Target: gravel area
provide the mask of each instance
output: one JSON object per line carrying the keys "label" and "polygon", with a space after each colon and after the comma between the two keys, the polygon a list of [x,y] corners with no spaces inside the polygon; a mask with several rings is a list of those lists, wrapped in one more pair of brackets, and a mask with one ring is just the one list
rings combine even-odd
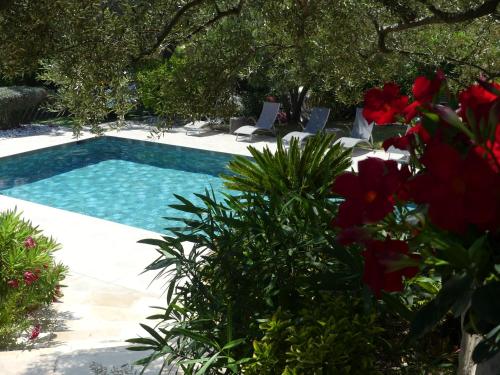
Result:
{"label": "gravel area", "polygon": [[24,137],[43,134],[46,135],[57,135],[65,132],[69,130],[59,127],[55,126],[51,126],[43,124],[38,124],[28,124],[12,129],[4,130],[0,130],[0,140],[12,138]]}

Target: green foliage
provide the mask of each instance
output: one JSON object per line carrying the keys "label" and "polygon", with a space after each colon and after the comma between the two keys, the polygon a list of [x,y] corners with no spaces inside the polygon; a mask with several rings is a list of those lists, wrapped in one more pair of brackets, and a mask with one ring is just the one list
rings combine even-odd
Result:
{"label": "green foliage", "polygon": [[[481,1],[437,0],[404,4],[378,0],[285,0],[202,0],[183,2],[177,0],[137,1],[7,0],[0,5],[0,45],[2,52],[0,63],[0,79],[30,76],[42,69],[42,78],[57,86],[60,107],[68,110],[78,118],[75,129],[78,133],[83,124],[92,125],[95,132],[100,130],[96,123],[112,112],[123,113],[134,94],[124,89],[123,80],[135,80],[134,73],[141,73],[151,60],[154,68],[147,67],[143,74],[155,76],[155,70],[171,56],[180,53],[187,63],[175,71],[173,76],[159,77],[163,84],[154,108],[161,115],[185,115],[187,102],[192,104],[187,117],[206,115],[224,116],[231,110],[235,111],[234,94],[241,94],[245,104],[253,102],[251,92],[256,88],[266,88],[262,95],[273,94],[279,96],[286,109],[296,115],[302,103],[297,90],[302,86],[312,92],[315,103],[333,107],[335,103],[357,103],[366,85],[413,76],[418,71],[441,66],[450,73],[459,86],[476,78],[480,71],[498,75],[498,30],[494,17],[487,16],[454,24],[425,24],[387,35],[386,45],[391,51],[380,51],[378,40],[379,30],[431,16],[433,7],[449,12],[467,12],[479,5]],[[159,98],[166,98],[172,111],[167,113]],[[252,112],[252,108],[245,108],[245,114]]]}
{"label": "green foliage", "polygon": [[[270,189],[259,193],[254,189],[227,196],[223,202],[216,202],[212,194],[197,195],[203,203],[198,206],[179,196],[180,203],[172,207],[192,214],[192,219],[177,219],[184,224],[179,228],[170,228],[174,236],[166,236],[161,240],[148,240],[142,241],[158,247],[159,257],[146,270],[159,272],[157,277],[166,280],[168,305],[151,318],[162,320],[156,329],[143,326],[151,337],[129,340],[139,346],[135,350],[154,350],[153,354],[143,360],[142,364],[162,356],[167,364],[177,364],[188,374],[203,373],[215,374],[238,371],[239,366],[247,360],[251,353],[251,342],[261,334],[258,325],[258,319],[268,317],[280,308],[293,314],[311,299],[319,298],[323,290],[355,290],[360,288],[361,259],[357,253],[335,246],[328,220],[336,204],[325,193],[332,180],[317,177],[320,171],[334,171],[330,176],[340,173],[346,162],[347,154],[338,148],[331,152],[324,147],[332,138],[312,141],[319,149],[307,148],[301,151],[295,143],[288,152],[281,147],[276,157],[270,157],[268,150],[261,152],[253,151],[256,160],[267,159],[266,163],[257,162],[250,169],[262,166],[262,173],[270,173],[280,166],[290,173],[277,175],[276,182],[285,189],[280,193]],[[314,155],[319,161],[308,165],[312,170],[305,174],[300,169],[285,165],[299,160],[312,161]],[[229,167],[240,177],[239,182],[249,183],[239,161]]]}
{"label": "green foliage", "polygon": [[[14,344],[22,332],[32,324],[27,314],[31,311],[51,303],[60,296],[60,282],[65,278],[66,268],[62,265],[55,262],[52,254],[60,247],[54,240],[43,235],[40,230],[29,222],[21,219],[20,215],[14,211],[0,212],[0,348],[4,349]],[[30,281],[25,272],[30,272],[34,280]],[[33,243],[25,243],[31,239]]]}
{"label": "green foliage", "polygon": [[40,78],[57,86],[54,103],[50,109],[54,112],[60,113],[69,111],[74,118],[72,125],[74,134],[78,136],[85,125],[90,125],[92,133],[101,134],[102,130],[100,123],[109,115],[113,113],[117,115],[119,124],[123,124],[126,113],[130,112],[135,106],[135,97],[130,76],[125,73],[114,77],[109,81],[100,75],[105,75],[105,68],[95,71],[96,67],[81,67],[77,68],[90,70],[84,75],[73,76],[66,71],[67,66],[55,63],[44,65],[44,70]]}
{"label": "green foliage", "polygon": [[[158,115],[170,122],[176,118],[193,119],[199,119],[205,117],[227,117],[235,113],[236,109],[231,90],[232,82],[228,87],[217,77],[221,72],[214,67],[215,61],[209,67],[198,60],[206,60],[212,58],[198,50],[196,54],[178,53],[165,62],[155,64],[153,67],[145,68],[138,72],[137,77],[139,97],[145,107],[152,110]],[[190,78],[195,75],[195,79]]]}
{"label": "green foliage", "polygon": [[330,185],[336,176],[350,167],[350,151],[343,149],[341,145],[336,144],[329,147],[335,139],[335,135],[322,135],[310,138],[302,151],[297,140],[293,139],[287,151],[279,139],[276,153],[272,153],[267,149],[261,152],[250,145],[249,150],[254,160],[239,156],[229,163],[229,168],[235,174],[224,176],[226,186],[232,190],[257,193],[275,196],[282,196],[287,194],[296,195],[301,197],[324,198],[330,194]]}
{"label": "green foliage", "polygon": [[250,375],[293,375],[306,374],[317,375],[340,374],[376,374],[377,347],[376,338],[383,330],[376,321],[376,314],[364,312],[360,301],[352,298],[339,296],[334,297],[325,295],[317,300],[313,301],[293,316],[279,310],[271,319],[263,321],[260,325],[263,335],[262,339],[253,342],[254,352],[252,362],[244,366],[242,373]]}
{"label": "green foliage", "polygon": [[7,129],[17,127],[20,123],[31,121],[34,117],[39,106],[47,97],[47,92],[42,88],[37,87],[15,86],[10,87],[0,87],[0,129]]}
{"label": "green foliage", "polygon": [[483,335],[483,340],[473,353],[474,360],[480,362],[490,358],[500,351],[499,307],[493,295],[500,295],[500,271],[498,267],[498,234],[488,233],[480,236],[476,233],[471,233],[470,237],[461,238],[427,227],[427,232],[419,235],[418,240],[432,250],[432,254],[429,249],[426,261],[427,267],[443,278],[442,287],[434,298],[419,309],[412,319],[411,334],[413,338],[420,337],[429,332],[450,312],[456,317],[464,316],[464,328],[467,332]]}

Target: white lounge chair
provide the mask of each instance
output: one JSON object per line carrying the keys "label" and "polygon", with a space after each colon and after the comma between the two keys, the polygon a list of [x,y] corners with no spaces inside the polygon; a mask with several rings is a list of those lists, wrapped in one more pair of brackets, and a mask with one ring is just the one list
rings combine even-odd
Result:
{"label": "white lounge chair", "polygon": [[388,159],[390,160],[394,160],[398,163],[403,164],[408,164],[410,161],[410,156],[411,156],[410,152],[406,150],[402,150],[398,149],[393,146],[391,146],[387,149]]}
{"label": "white lounge chair", "polygon": [[335,141],[335,144],[340,144],[346,148],[352,148],[360,144],[364,144],[370,147],[373,147],[373,139],[372,134],[374,123],[369,124],[362,114],[363,108],[356,108],[356,114],[351,133],[351,137],[342,137]]}
{"label": "white lounge chair", "polygon": [[[388,155],[388,159],[391,160],[395,160],[399,163],[404,164],[408,164],[410,161],[411,153],[408,151],[399,149],[393,146],[390,146],[386,151]],[[408,134],[408,133],[411,128],[411,126],[407,126],[406,128],[405,135]],[[394,156],[396,157],[391,157]]]}
{"label": "white lounge chair", "polygon": [[187,124],[184,127],[187,136],[188,135],[199,134],[208,130],[211,123],[212,122],[209,120],[204,120],[202,121],[194,121]]}
{"label": "white lounge chair", "polygon": [[258,120],[257,121],[255,126],[250,125],[246,125],[239,128],[234,131],[234,134],[236,134],[236,140],[238,141],[240,137],[249,137],[252,139],[254,132],[261,131],[274,132],[274,123],[276,119],[280,107],[280,103],[268,102],[264,102],[263,108]]}
{"label": "white lounge chair", "polygon": [[310,118],[306,126],[302,132],[297,131],[291,132],[285,135],[282,140],[283,144],[287,145],[291,142],[292,138],[297,138],[301,145],[307,138],[312,136],[323,130],[329,117],[330,109],[328,108],[315,107],[312,110]]}

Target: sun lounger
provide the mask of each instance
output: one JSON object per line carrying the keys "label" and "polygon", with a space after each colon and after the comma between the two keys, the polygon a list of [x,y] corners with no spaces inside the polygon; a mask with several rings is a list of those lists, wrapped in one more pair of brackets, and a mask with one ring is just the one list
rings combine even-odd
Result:
{"label": "sun lounger", "polygon": [[208,130],[211,123],[211,121],[209,120],[204,120],[202,121],[194,121],[187,124],[184,127],[187,136],[188,135],[199,134]]}
{"label": "sun lounger", "polygon": [[241,127],[235,130],[236,138],[237,142],[241,137],[249,137],[252,139],[254,132],[260,131],[273,132],[274,128],[273,127],[280,107],[280,103],[268,102],[264,102],[263,108],[258,120],[257,121],[255,126],[247,125]]}
{"label": "sun lounger", "polygon": [[360,144],[364,144],[370,147],[373,147],[373,141],[372,134],[374,123],[369,124],[362,114],[363,108],[356,108],[356,114],[352,130],[350,137],[342,137],[335,141],[336,144],[340,144],[346,148],[352,148]]}
{"label": "sun lounger", "polygon": [[291,142],[292,138],[297,138],[300,144],[306,140],[307,138],[312,136],[323,130],[329,117],[330,109],[328,108],[315,107],[312,110],[310,118],[306,126],[302,132],[295,131],[287,134],[283,138],[283,142],[286,146]]}

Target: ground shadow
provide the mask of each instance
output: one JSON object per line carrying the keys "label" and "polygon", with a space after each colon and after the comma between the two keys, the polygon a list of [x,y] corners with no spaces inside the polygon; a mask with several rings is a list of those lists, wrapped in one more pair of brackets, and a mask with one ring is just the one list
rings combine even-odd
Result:
{"label": "ground shadow", "polygon": [[[122,375],[134,374],[132,375],[140,374],[143,368],[142,366],[133,366],[132,364],[136,361],[147,356],[150,352],[127,351],[126,346],[112,346],[114,347],[74,350],[68,353],[60,351],[46,354],[43,354],[27,366],[29,367],[22,372],[23,375],[55,374],[62,375],[86,375],[93,374],[97,375],[112,374]],[[144,374],[158,374],[162,364],[161,360],[157,360],[148,366]],[[165,368],[165,373],[169,373],[169,369]]]}
{"label": "ground shadow", "polygon": [[52,306],[48,306],[30,314],[31,319],[41,325],[41,333],[35,340],[31,341],[26,339],[8,348],[8,350],[26,350],[28,351],[45,348],[51,348],[59,346],[64,343],[58,340],[58,333],[69,331],[68,325],[68,321],[79,320],[72,312],[66,311],[58,311]]}
{"label": "ground shadow", "polygon": [[18,138],[22,138],[31,136],[40,135],[58,136],[65,135],[72,130],[65,128],[46,125],[29,124],[25,125],[11,129],[4,130],[0,131],[0,140],[5,139]]}

